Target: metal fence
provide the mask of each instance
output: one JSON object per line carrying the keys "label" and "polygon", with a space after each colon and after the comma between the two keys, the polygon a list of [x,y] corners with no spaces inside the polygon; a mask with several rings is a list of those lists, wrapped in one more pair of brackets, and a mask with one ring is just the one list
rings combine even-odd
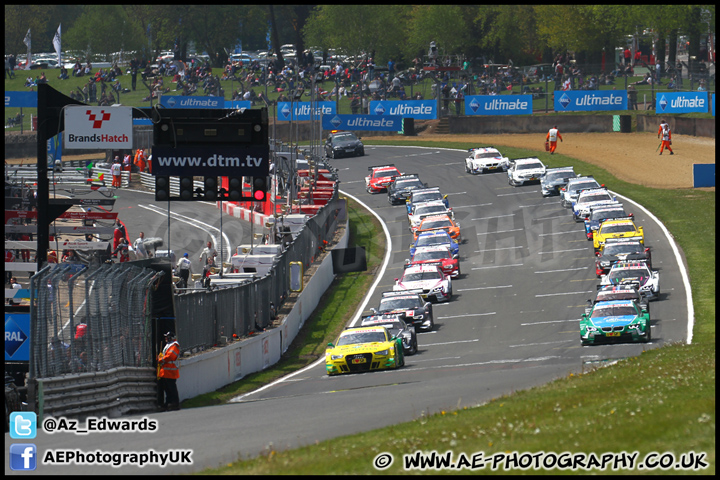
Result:
{"label": "metal fence", "polygon": [[332,199],[314,216],[310,218],[296,237],[276,259],[270,273],[252,282],[225,288],[177,293],[174,298],[176,328],[182,351],[195,351],[209,348],[222,342],[224,337],[230,339],[234,336],[241,337],[253,331],[263,330],[272,323],[271,303],[278,309],[290,293],[290,262],[301,262],[306,270],[332,239],[337,228],[342,203],[338,198],[338,192],[336,186]]}
{"label": "metal fence", "polygon": [[163,273],[122,263],[87,267],[80,264],[49,264],[31,278],[31,344],[30,378],[54,377],[75,373],[105,371],[120,366],[150,367],[154,365],[151,340],[152,287]]}

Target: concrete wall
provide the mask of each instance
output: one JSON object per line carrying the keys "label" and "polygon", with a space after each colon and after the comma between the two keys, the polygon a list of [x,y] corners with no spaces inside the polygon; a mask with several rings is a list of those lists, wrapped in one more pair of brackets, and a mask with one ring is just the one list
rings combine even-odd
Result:
{"label": "concrete wall", "polygon": [[[304,323],[318,305],[320,299],[334,279],[331,255],[327,255],[303,289],[290,313],[283,320],[279,327],[261,333],[248,339],[236,342],[215,350],[181,359],[178,363],[181,378],[177,382],[180,401],[205,393],[213,391],[243,378],[249,374],[262,370],[278,362],[281,356],[288,348]],[[334,248],[347,248],[349,229],[345,228],[345,234]]]}
{"label": "concrete wall", "polygon": [[716,127],[714,118],[695,118],[666,116],[662,117],[658,116],[653,116],[637,115],[637,132],[648,132],[657,133],[661,119],[665,119],[670,126],[673,134],[689,135],[694,136],[715,138],[715,131]]}

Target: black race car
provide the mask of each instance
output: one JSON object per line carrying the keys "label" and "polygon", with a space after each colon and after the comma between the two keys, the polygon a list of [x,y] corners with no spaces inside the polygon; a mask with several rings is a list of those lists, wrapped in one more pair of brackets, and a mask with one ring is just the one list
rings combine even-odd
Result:
{"label": "black race car", "polygon": [[344,131],[339,132],[328,135],[324,146],[326,156],[333,159],[342,157],[363,156],[364,154],[364,144],[352,132]]}
{"label": "black race car", "polygon": [[421,291],[405,290],[407,291],[393,291],[383,292],[378,309],[372,308],[370,310],[374,315],[383,314],[396,314],[407,323],[422,331],[431,331],[434,327],[434,319],[433,315],[432,304],[423,300],[420,295]]}
{"label": "black race car", "polygon": [[597,252],[596,265],[596,275],[599,279],[603,275],[608,273],[612,265],[620,261],[645,261],[652,270],[651,255],[650,248],[641,243],[638,239],[630,238],[606,239],[605,247],[602,252]]}
{"label": "black race car", "polygon": [[405,355],[413,355],[417,353],[418,348],[416,331],[414,327],[408,324],[400,318],[398,314],[381,314],[379,315],[372,315],[363,317],[361,321],[361,326],[383,326],[389,331],[391,335],[402,339],[403,349]]}
{"label": "black race car", "polygon": [[395,177],[394,182],[387,187],[388,201],[391,205],[404,204],[411,191],[415,189],[427,187],[427,184],[423,184],[420,180],[418,174],[403,174],[405,175]]}

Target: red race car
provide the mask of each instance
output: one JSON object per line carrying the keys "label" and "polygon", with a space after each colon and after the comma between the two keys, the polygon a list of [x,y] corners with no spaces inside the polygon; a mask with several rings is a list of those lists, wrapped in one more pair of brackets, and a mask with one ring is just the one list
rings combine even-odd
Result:
{"label": "red race car", "polygon": [[371,174],[365,178],[366,189],[368,193],[380,193],[386,191],[389,185],[394,182],[395,177],[401,176],[402,174],[392,163],[387,165],[383,165],[368,167],[371,172]]}
{"label": "red race car", "polygon": [[459,259],[453,257],[449,249],[445,246],[429,246],[427,247],[419,247],[415,250],[414,254],[410,259],[406,261],[406,266],[417,265],[434,264],[440,266],[443,274],[452,278],[457,278],[460,274],[460,270]]}

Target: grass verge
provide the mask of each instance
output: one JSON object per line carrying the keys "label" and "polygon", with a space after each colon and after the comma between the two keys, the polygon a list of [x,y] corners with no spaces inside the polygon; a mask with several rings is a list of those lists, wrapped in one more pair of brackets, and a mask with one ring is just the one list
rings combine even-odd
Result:
{"label": "grass verge", "polygon": [[[538,155],[549,166],[575,165],[577,172],[593,175],[613,190],[645,205],[667,226],[684,252],[690,273],[695,311],[694,341],[692,345],[680,344],[667,345],[618,362],[614,365],[560,378],[548,384],[504,396],[479,407],[421,417],[411,422],[389,426],[383,429],[335,439],[310,446],[283,452],[273,450],[251,460],[237,462],[222,468],[205,470],[202,474],[349,474],[404,473],[403,457],[419,450],[441,454],[451,451],[455,462],[462,452],[469,458],[479,451],[487,458],[505,452],[593,453],[599,457],[608,452],[638,452],[636,468],[578,470],[582,473],[666,473],[662,470],[637,469],[637,465],[649,454],[672,452],[678,461],[684,453],[695,452],[709,467],[684,473],[715,474],[715,193],[691,189],[656,190],[619,181],[605,170],[570,157],[503,147],[508,156]],[[379,472],[372,466],[375,455],[389,452],[396,459],[388,469]],[[475,145],[447,142],[416,142],[421,146],[467,149]],[[493,473],[518,473],[522,470],[502,468]],[[324,349],[325,340],[316,342],[320,355]],[[530,472],[556,473],[560,470],[534,470]],[[392,141],[371,141],[372,144],[388,144]],[[481,473],[491,472],[491,462]],[[328,308],[330,297],[319,308]],[[680,473],[670,468],[667,473]]]}

